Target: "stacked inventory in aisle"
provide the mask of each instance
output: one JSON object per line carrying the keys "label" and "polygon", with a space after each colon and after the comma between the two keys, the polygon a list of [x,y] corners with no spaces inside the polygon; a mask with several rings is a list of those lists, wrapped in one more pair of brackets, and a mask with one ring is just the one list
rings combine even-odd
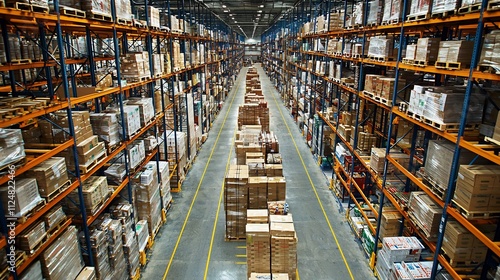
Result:
{"label": "stacked inventory in aisle", "polygon": [[[288,205],[286,201],[286,180],[283,176],[283,167],[281,157],[279,153],[279,143],[274,133],[269,130],[269,124],[268,109],[263,96],[258,74],[255,68],[250,66],[246,78],[245,104],[239,107],[238,122],[240,130],[236,133],[235,144],[236,154],[235,163],[230,166],[225,178],[224,197],[224,202],[226,217],[226,240],[233,240],[246,239],[247,245],[247,278],[254,279],[261,277],[270,277],[282,279],[295,279],[297,264],[296,238],[291,215],[273,218],[276,215],[288,215]],[[249,116],[248,110],[259,112]],[[263,123],[262,116],[267,116]]]}
{"label": "stacked inventory in aisle", "polygon": [[[414,235],[424,247],[423,254],[434,262],[420,264],[428,273],[418,276],[433,279],[443,274],[453,279],[494,277],[499,264],[500,248],[491,232],[499,226],[496,186],[500,158],[495,151],[500,147],[498,128],[498,73],[495,53],[498,30],[485,30],[486,22],[500,19],[496,1],[449,1],[425,2],[396,0],[359,2],[301,1],[262,36],[263,65],[303,134],[315,157],[331,180],[330,187],[337,198],[347,204],[347,216],[349,223],[367,255],[374,260],[381,279],[404,279],[417,276],[409,265],[393,265],[392,261],[380,256],[389,253],[379,246],[387,238]],[[439,29],[426,29],[427,24]]]}

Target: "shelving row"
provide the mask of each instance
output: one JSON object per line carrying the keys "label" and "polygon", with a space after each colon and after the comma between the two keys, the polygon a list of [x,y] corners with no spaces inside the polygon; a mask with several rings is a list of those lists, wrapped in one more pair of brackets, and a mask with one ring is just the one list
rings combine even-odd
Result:
{"label": "shelving row", "polygon": [[[57,277],[74,278],[80,273],[96,274],[99,279],[139,279],[141,266],[146,264],[145,251],[151,247],[157,233],[166,220],[166,214],[171,204],[171,192],[181,191],[182,182],[226,97],[242,64],[242,39],[198,1],[166,1],[159,6],[140,5],[126,1],[103,1],[109,7],[110,15],[95,10],[85,19],[81,11],[59,5],[67,2],[53,1],[53,9],[40,9],[49,3],[32,2],[0,8],[2,82],[0,104],[1,164],[0,191],[2,195],[0,221],[1,231],[0,248],[2,252],[1,279],[32,279]],[[135,15],[135,20],[120,17],[118,4],[123,15]],[[94,267],[96,272],[82,271],[84,266]],[[71,260],[64,266],[52,260]],[[96,2],[76,1],[83,7]],[[58,255],[59,251],[68,255]]]}
{"label": "shelving row", "polygon": [[[421,257],[435,260],[427,277],[434,279],[447,276],[455,279],[474,278],[494,278],[499,264],[497,191],[498,165],[500,161],[497,137],[498,92],[495,88],[500,80],[494,53],[497,30],[494,24],[500,18],[494,1],[470,2],[446,1],[455,8],[444,11],[440,1],[393,1],[300,1],[262,37],[264,66],[301,129],[311,150],[323,168],[333,167],[331,189],[338,198],[347,203],[346,215],[379,278],[386,279],[396,269],[382,250],[386,237],[415,234],[425,246]],[[414,8],[423,3],[427,5],[427,11],[421,15]]]}

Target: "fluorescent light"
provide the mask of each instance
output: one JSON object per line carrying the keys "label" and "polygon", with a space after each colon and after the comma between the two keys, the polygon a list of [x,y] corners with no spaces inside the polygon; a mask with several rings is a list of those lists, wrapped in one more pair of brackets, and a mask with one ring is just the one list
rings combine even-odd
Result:
{"label": "fluorescent light", "polygon": [[226,5],[222,5],[222,8],[226,8],[227,6]]}
{"label": "fluorescent light", "polygon": [[259,10],[258,13],[262,13],[262,10]]}
{"label": "fluorescent light", "polygon": [[228,10],[224,10],[224,13],[228,13],[230,11]]}
{"label": "fluorescent light", "polygon": [[265,5],[260,5],[259,8],[263,8],[264,6]]}

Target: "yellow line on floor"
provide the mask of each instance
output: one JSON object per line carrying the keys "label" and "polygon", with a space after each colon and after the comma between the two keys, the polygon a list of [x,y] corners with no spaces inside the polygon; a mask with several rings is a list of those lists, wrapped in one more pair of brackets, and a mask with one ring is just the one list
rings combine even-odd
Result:
{"label": "yellow line on floor", "polygon": [[354,280],[354,278],[349,265],[346,259],[342,249],[333,228],[323,205],[309,173],[306,166],[295,140],[292,135],[290,127],[286,121],[280,105],[277,100],[274,94],[272,94],[274,100],[277,106],[283,121],[287,129],[291,139],[305,171],[311,186],[316,197],[325,219],[328,225],[339,251],[342,258],[349,274],[352,280]]}
{"label": "yellow line on floor", "polygon": [[238,258],[245,258],[248,256],[245,254],[240,254],[235,256]]}
{"label": "yellow line on floor", "polygon": [[235,92],[224,117],[223,122],[220,128],[215,141],[208,159],[201,176],[200,180],[193,198],[188,211],[182,227],[177,240],[172,254],[164,274],[162,279],[165,280],[169,272],[181,239],[188,221],[193,207],[200,189],[207,170],[213,156],[216,147],[220,138],[220,136],[227,120],[231,108],[236,95],[236,92]]}
{"label": "yellow line on floor", "polygon": [[[213,226],[212,234],[208,252],[206,264],[204,274],[204,280],[206,280],[208,276],[208,272],[211,258],[211,255],[213,248],[219,215],[220,210],[223,198],[224,190],[225,178],[222,181],[217,210],[216,215]],[[234,142],[238,126],[236,126],[233,135],[233,140],[231,144],[230,151],[227,160],[226,166],[225,173],[227,173],[231,162],[231,158],[234,147]],[[234,87],[235,91],[232,98],[228,111],[232,107],[234,100],[239,88],[242,75]],[[225,119],[224,122],[225,124]]]}
{"label": "yellow line on floor", "polygon": [[238,246],[235,248],[240,249],[246,249],[246,246]]}
{"label": "yellow line on floor", "polygon": [[245,265],[248,263],[246,262],[235,262],[236,264],[241,265]]}
{"label": "yellow line on floor", "polygon": [[296,272],[296,280],[300,280],[300,277],[299,272],[297,267]]}

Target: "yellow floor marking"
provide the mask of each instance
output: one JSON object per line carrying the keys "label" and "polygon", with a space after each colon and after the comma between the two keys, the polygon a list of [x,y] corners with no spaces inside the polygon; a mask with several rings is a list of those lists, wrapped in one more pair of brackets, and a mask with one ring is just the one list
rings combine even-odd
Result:
{"label": "yellow floor marking", "polygon": [[[225,180],[223,179],[222,181],[217,210],[216,215],[213,226],[212,234],[208,252],[206,264],[204,274],[204,280],[206,280],[208,276],[209,265],[211,259],[211,255],[213,248],[219,215],[220,210],[223,198]],[[231,158],[234,147],[234,141],[238,127],[236,125],[233,135],[232,142],[229,155],[228,155],[225,172],[227,172],[229,168],[231,162]],[[228,113],[230,109],[231,109],[236,95],[241,81],[240,78],[235,86],[235,92],[232,98],[230,106],[228,109]],[[227,113],[224,121],[224,125],[227,117]]]}
{"label": "yellow floor marking", "polygon": [[217,136],[206,164],[201,177],[195,193],[191,203],[182,227],[175,245],[172,255],[170,259],[167,267],[163,276],[163,280],[165,280],[169,272],[175,255],[181,240],[183,234],[191,213],[193,207],[200,189],[207,170],[213,156],[215,149],[220,138],[221,134],[226,122],[235,97],[237,92],[235,92],[224,117],[223,122]]}

